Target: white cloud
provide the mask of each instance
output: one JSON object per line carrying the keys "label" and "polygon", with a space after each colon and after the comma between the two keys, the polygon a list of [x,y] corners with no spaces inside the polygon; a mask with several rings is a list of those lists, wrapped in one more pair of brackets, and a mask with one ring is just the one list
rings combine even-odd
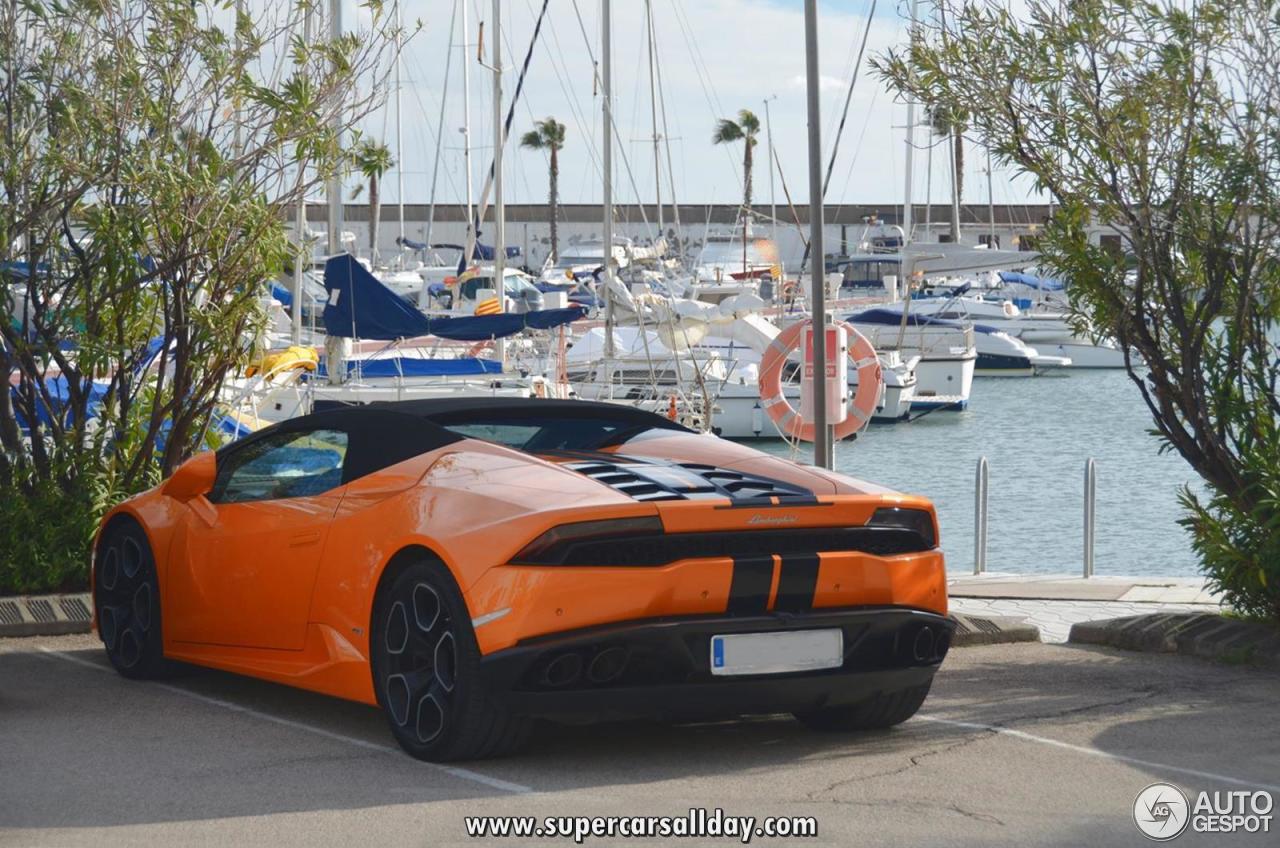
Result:
{"label": "white cloud", "polygon": [[[824,92],[831,91],[842,91],[846,89],[848,82],[829,75],[820,74],[818,80],[819,86],[819,90]],[[792,88],[803,89],[807,88],[807,77],[799,74],[790,78],[789,84]]]}

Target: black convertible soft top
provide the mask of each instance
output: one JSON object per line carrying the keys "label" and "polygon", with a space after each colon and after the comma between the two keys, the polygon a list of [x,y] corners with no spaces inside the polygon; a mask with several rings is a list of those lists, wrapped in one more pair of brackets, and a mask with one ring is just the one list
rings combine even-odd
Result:
{"label": "black convertible soft top", "polygon": [[[275,424],[218,450],[220,458],[277,434],[317,429],[337,429],[349,434],[349,450],[344,464],[343,483],[471,436],[473,434],[449,428],[507,422],[542,425],[544,446],[548,449],[586,450],[601,446],[596,442],[576,444],[578,438],[593,439],[603,435],[637,433],[650,428],[692,432],[665,417],[624,405],[589,401],[525,398],[483,397],[453,397],[355,405],[333,404],[312,413]],[[560,434],[553,444],[545,437],[548,432]],[[600,429],[588,426],[599,422]]]}
{"label": "black convertible soft top", "polygon": [[445,398],[373,403],[368,405],[368,409],[381,409],[417,416],[438,424],[458,424],[474,422],[516,419],[593,420],[635,427],[641,426],[690,432],[687,428],[665,417],[627,405],[593,401],[502,397],[449,397]]}

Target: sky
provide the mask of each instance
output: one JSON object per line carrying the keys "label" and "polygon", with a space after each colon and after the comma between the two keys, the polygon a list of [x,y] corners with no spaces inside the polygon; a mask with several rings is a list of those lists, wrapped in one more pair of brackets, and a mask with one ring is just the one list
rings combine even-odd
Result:
{"label": "sky", "polygon": [[[748,107],[765,123],[765,97],[778,160],[794,201],[807,202],[807,152],[803,4],[798,0],[652,0],[656,34],[655,47],[671,151],[670,166],[662,149],[663,199],[670,201],[669,166],[673,170],[677,199],[687,203],[738,202],[741,198],[741,144],[717,147],[710,142],[717,120]],[[438,138],[442,139],[436,202],[455,203],[464,200],[462,61],[470,61],[473,174],[477,193],[492,156],[492,73],[475,62],[476,23],[484,19],[486,60],[492,58],[492,0],[403,0],[402,13],[407,29],[420,27],[403,50],[400,94],[403,149],[399,153],[406,202],[428,202]],[[516,140],[538,119],[552,115],[567,126],[567,141],[560,158],[560,196],[564,203],[600,202],[601,192],[599,153],[601,99],[593,90],[592,56],[600,59],[600,0],[551,0],[516,111],[512,132]],[[866,68],[866,60],[903,41],[908,9],[891,0],[878,0],[828,195],[827,202],[901,204],[904,193],[906,107]],[[644,0],[614,0],[612,65],[615,124],[615,202],[653,201],[655,188]],[[831,148],[872,0],[829,0],[819,3],[820,63],[824,165]],[[503,0],[504,92],[509,103],[542,0]],[[509,144],[504,172],[506,202],[544,202],[547,194],[547,154]],[[986,154],[973,145],[968,149],[964,201],[987,202]],[[996,204],[1038,202],[1027,182],[996,169],[991,190]],[[385,109],[367,118],[362,130],[397,150],[394,95]],[[766,206],[771,195],[764,132],[756,152],[754,203]],[[924,203],[927,183],[927,132],[918,132],[914,200]],[[945,204],[950,184],[941,147],[935,154],[930,198]],[[396,203],[400,178],[393,172],[384,179],[383,202]],[[345,19],[358,30],[368,18],[349,0]],[[460,6],[468,3],[469,35],[463,38]],[[780,206],[785,198],[779,181],[773,190]],[[452,49],[452,60],[445,86],[446,61]],[[441,97],[446,113],[440,132]]]}

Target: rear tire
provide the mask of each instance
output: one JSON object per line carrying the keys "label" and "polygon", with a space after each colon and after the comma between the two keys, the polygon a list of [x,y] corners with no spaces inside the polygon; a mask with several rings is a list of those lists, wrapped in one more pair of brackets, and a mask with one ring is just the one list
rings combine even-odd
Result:
{"label": "rear tire", "polygon": [[904,722],[914,716],[926,699],[931,688],[930,684],[877,694],[871,698],[855,704],[794,713],[794,717],[810,729],[827,732],[847,732],[886,729]]}
{"label": "rear tire", "polygon": [[466,605],[447,567],[435,561],[418,561],[403,569],[376,598],[371,633],[371,660],[374,689],[394,737],[406,752],[419,759],[435,762],[488,758],[511,753],[526,742],[533,726],[530,718],[510,714],[485,688],[480,672],[480,654]]}
{"label": "rear tire", "polygon": [[94,603],[98,631],[112,666],[123,676],[133,679],[152,679],[165,676],[170,668],[163,655],[160,598],[154,558],[145,531],[133,520],[118,520],[106,529],[97,554],[94,578]]}

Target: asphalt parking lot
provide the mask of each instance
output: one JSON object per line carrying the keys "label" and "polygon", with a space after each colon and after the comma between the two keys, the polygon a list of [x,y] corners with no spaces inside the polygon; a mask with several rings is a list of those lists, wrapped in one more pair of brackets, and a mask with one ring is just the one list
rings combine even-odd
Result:
{"label": "asphalt parking lot", "polygon": [[[468,845],[465,815],[685,815],[690,807],[722,808],[726,814],[814,816],[819,828],[817,839],[754,839],[752,844],[859,845],[1148,845],[1131,820],[1134,798],[1147,784],[1164,779],[1189,790],[1269,789],[1280,799],[1280,674],[1187,659],[1035,644],[953,650],[920,717],[891,732],[846,736],[818,735],[783,717],[697,725],[635,724],[549,729],[520,757],[447,768],[420,763],[400,753],[373,709],[216,672],[196,670],[165,683],[135,683],[116,676],[92,637],[75,636],[0,641],[0,845],[219,845]],[[1277,844],[1274,831],[1264,836],[1183,834],[1174,844]],[[738,844],[722,839],[618,840],[620,844]],[[574,844],[509,838],[503,844]]]}

